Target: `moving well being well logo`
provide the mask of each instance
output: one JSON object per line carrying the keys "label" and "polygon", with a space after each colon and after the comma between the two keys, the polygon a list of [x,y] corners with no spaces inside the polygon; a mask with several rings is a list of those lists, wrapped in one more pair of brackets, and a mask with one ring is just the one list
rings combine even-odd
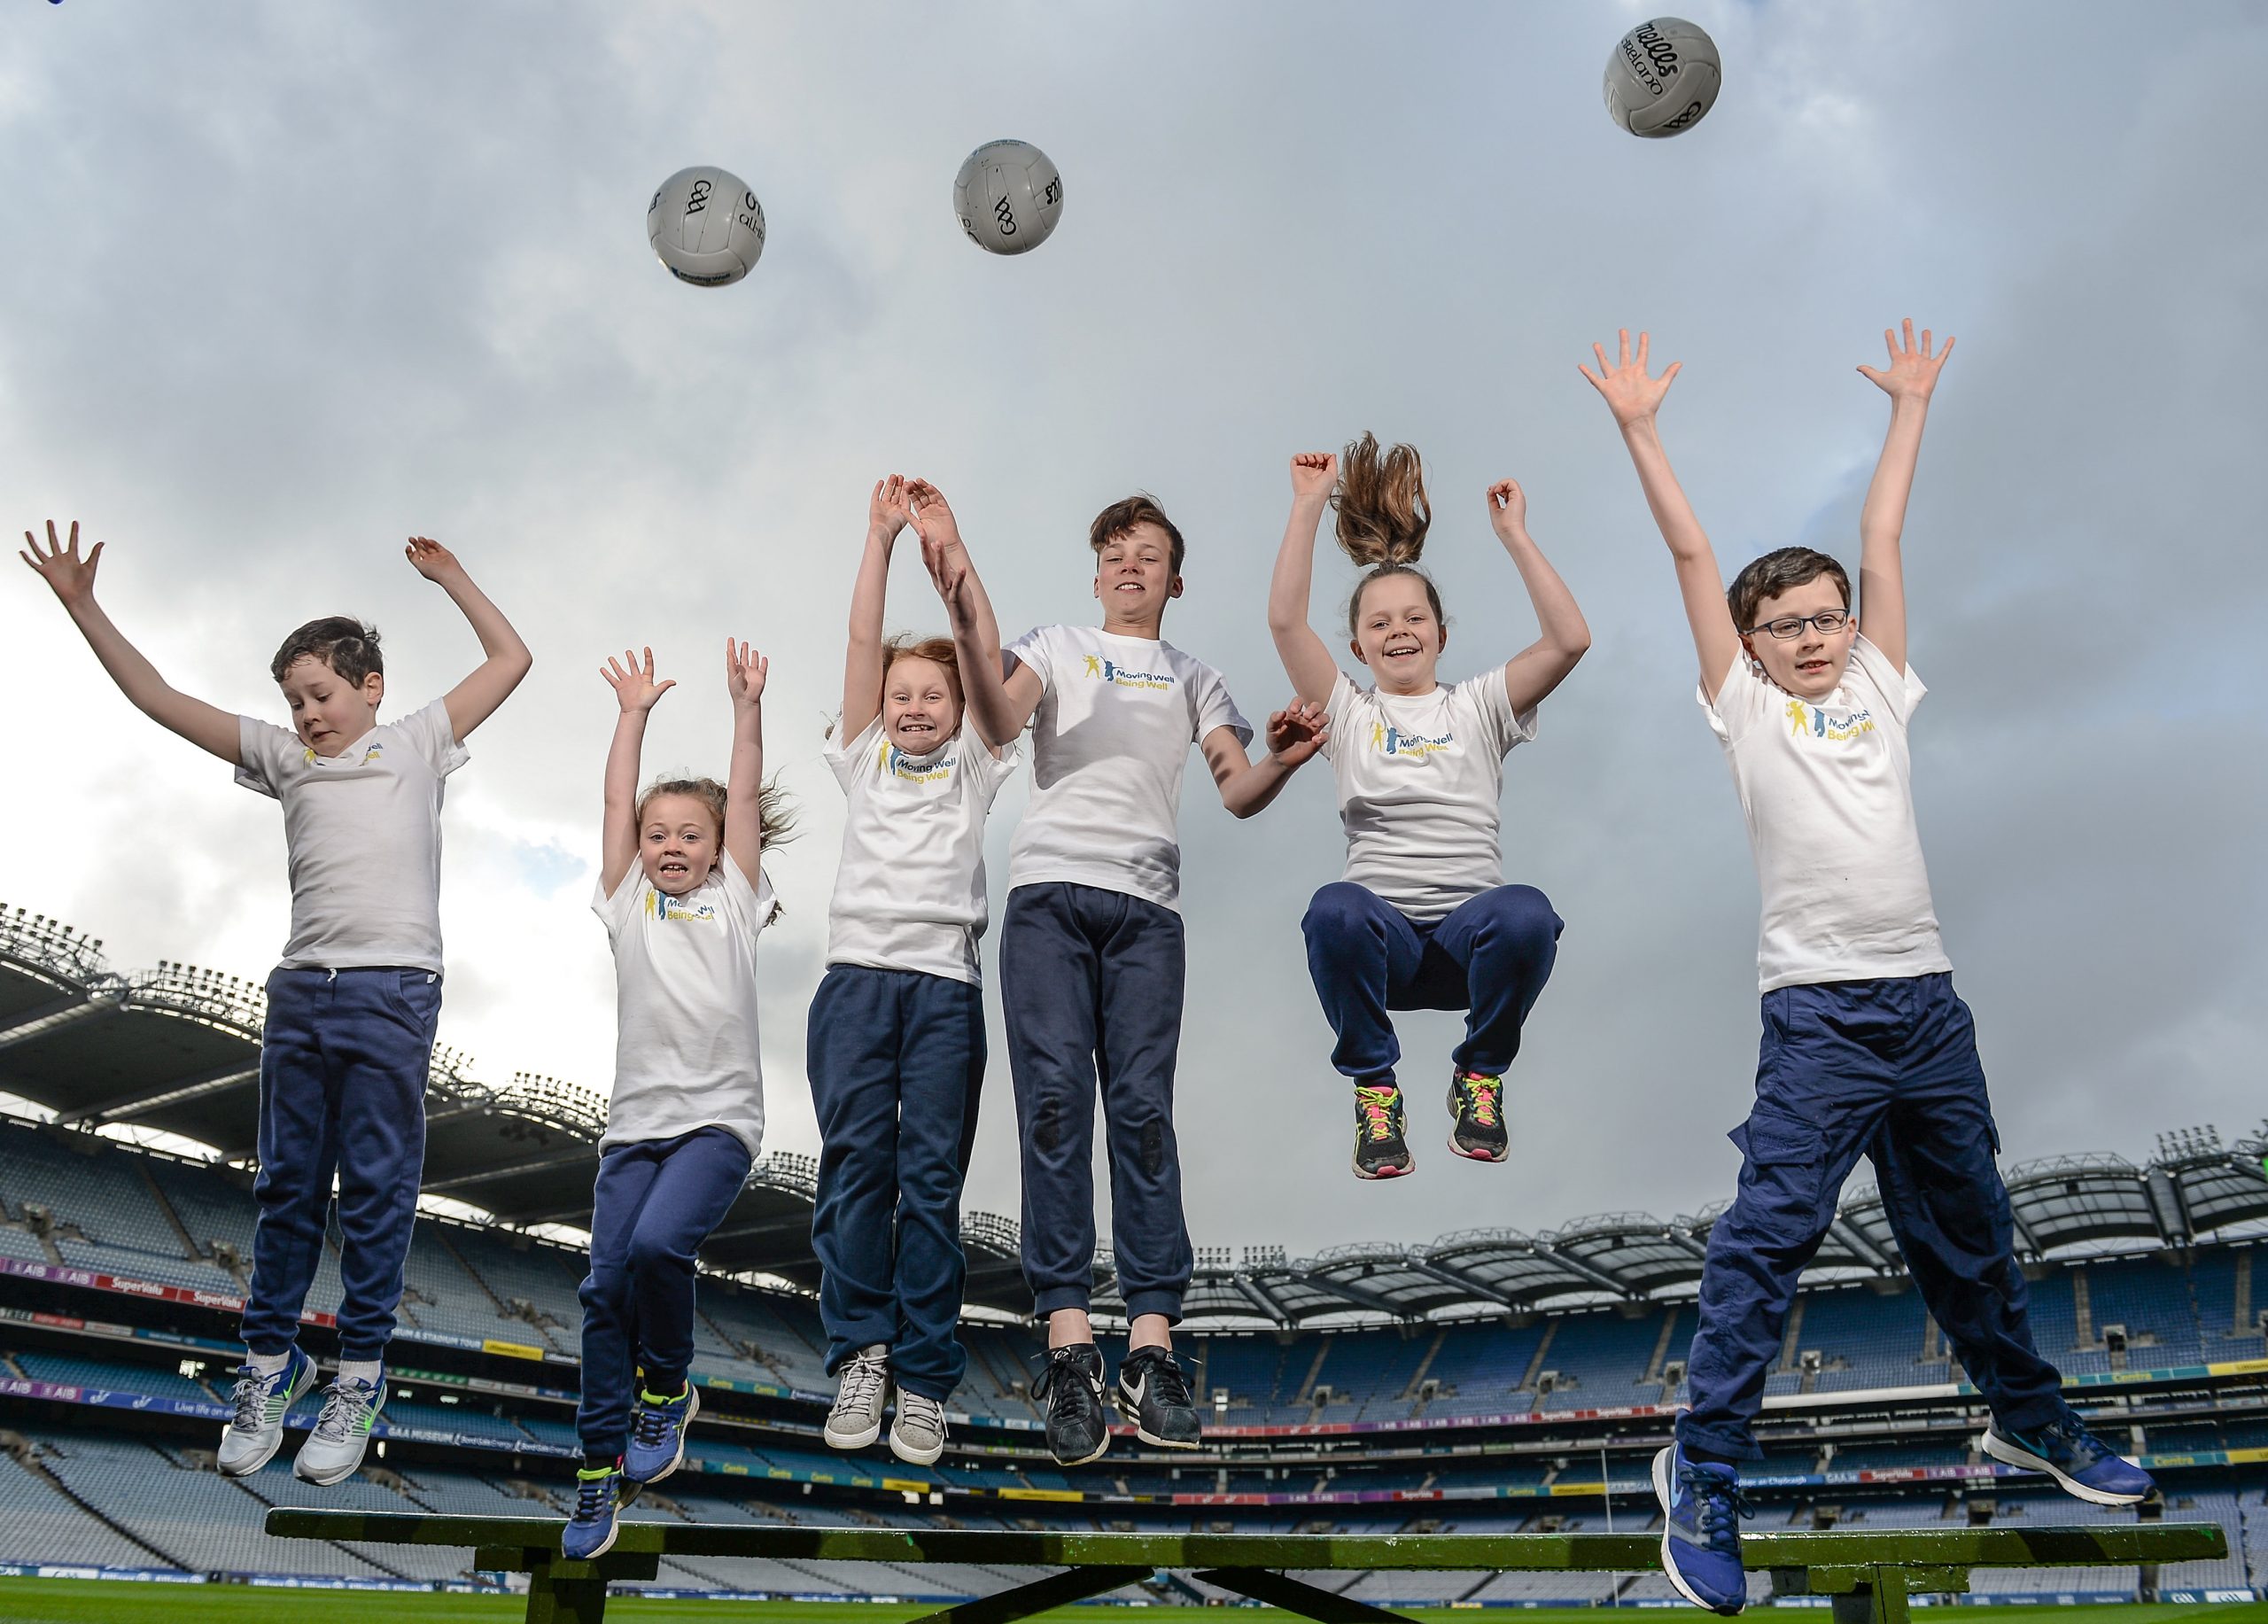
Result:
{"label": "moving well being well logo", "polygon": [[708,900],[695,901],[685,897],[673,897],[653,889],[647,893],[645,910],[648,916],[660,922],[707,923],[718,919],[717,904]]}
{"label": "moving well being well logo", "polygon": [[1133,671],[1117,664],[1107,657],[1090,654],[1084,656],[1084,676],[1102,680],[1122,688],[1132,688],[1160,691],[1169,690],[1177,686],[1177,678],[1170,672],[1153,672]]}
{"label": "moving well being well logo", "polygon": [[889,742],[884,741],[879,746],[878,765],[884,774],[908,781],[925,784],[939,782],[949,779],[957,765],[957,754],[927,757],[911,755]]}
{"label": "moving well being well logo", "polygon": [[1390,757],[1421,759],[1455,749],[1456,741],[1453,730],[1436,736],[1418,735],[1403,732],[1390,723],[1373,723],[1371,733],[1372,751]]}
{"label": "moving well being well logo", "polygon": [[1860,707],[1845,713],[1839,719],[1831,718],[1827,711],[1792,698],[1786,703],[1785,711],[1793,736],[1818,738],[1830,742],[1847,742],[1875,731],[1876,727],[1869,709]]}

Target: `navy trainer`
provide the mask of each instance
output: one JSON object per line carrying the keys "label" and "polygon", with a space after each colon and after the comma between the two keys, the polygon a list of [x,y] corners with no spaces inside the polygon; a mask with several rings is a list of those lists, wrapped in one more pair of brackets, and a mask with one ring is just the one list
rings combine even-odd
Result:
{"label": "navy trainer", "polygon": [[1693,1604],[1728,1616],[1742,1612],[1746,1602],[1745,1576],[1742,1563],[1739,1522],[1754,1512],[1740,1492],[1737,1472],[1730,1465],[1689,1460],[1674,1442],[1660,1450],[1652,1462],[1653,1484],[1665,1517],[1661,1558],[1665,1573],[1679,1593]]}
{"label": "navy trainer", "polygon": [[2047,1426],[2029,1431],[2003,1430],[1996,1420],[1989,1426],[1979,1443],[1983,1452],[2008,1465],[2049,1473],[2071,1496],[2101,1505],[2130,1505],[2143,1500],[2156,1486],[2148,1473],[2117,1454],[2094,1435],[2076,1414],[2068,1413],[2064,1418]]}
{"label": "navy trainer", "polygon": [[595,1558],[611,1548],[617,1533],[617,1513],[621,1477],[617,1469],[579,1469],[577,1499],[574,1511],[562,1533],[562,1555],[571,1561]]}

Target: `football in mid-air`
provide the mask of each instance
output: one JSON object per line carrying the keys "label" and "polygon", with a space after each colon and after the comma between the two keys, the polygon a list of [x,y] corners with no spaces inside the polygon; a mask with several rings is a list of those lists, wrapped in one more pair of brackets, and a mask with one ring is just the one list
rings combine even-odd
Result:
{"label": "football in mid-air", "polygon": [[1604,88],[1606,108],[1616,123],[1635,136],[1664,138],[1680,134],[1701,121],[1717,99],[1721,82],[1721,62],[1713,40],[1699,26],[1675,17],[1661,17],[1638,24],[1620,38],[1605,69]]}
{"label": "football in mid-air", "polygon": [[1048,239],[1060,220],[1063,197],[1062,183],[1054,164],[1038,148],[1020,140],[998,140],[981,145],[962,162],[954,184],[955,208],[966,233],[977,245],[990,253],[1013,255],[1029,252]]}
{"label": "football in mid-air", "polygon": [[680,280],[702,286],[726,286],[744,277],[761,255],[766,233],[763,211],[753,191],[731,172],[703,165],[680,170],[657,188],[649,210],[649,241],[663,264]]}

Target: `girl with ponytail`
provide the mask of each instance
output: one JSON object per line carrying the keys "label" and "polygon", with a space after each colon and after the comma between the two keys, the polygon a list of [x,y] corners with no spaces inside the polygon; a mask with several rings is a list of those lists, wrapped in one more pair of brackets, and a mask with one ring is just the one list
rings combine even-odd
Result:
{"label": "girl with ponytail", "polygon": [[[1449,1149],[1472,1160],[1501,1163],[1509,1153],[1502,1091],[1525,1021],[1550,973],[1562,922],[1537,889],[1503,883],[1499,805],[1504,756],[1534,736],[1536,710],[1587,651],[1590,633],[1576,602],[1526,532],[1525,492],[1511,478],[1491,485],[1486,497],[1491,524],[1518,572],[1542,628],[1539,639],[1503,664],[1450,687],[1435,680],[1449,627],[1438,588],[1418,563],[1432,518],[1419,455],[1407,444],[1385,449],[1367,432],[1343,454],[1303,453],[1292,459],[1293,506],[1270,587],[1270,626],[1279,656],[1301,699],[1325,707],[1333,721],[1324,751],[1333,765],[1348,855],[1342,878],[1317,890],[1302,921],[1311,975],[1337,1038],[1332,1064],[1355,1089],[1355,1174],[1373,1180],[1412,1171],[1392,1009],[1465,1010],[1465,1037],[1451,1057]],[[1348,649],[1372,686],[1358,687],[1308,622],[1316,535],[1326,507],[1336,509],[1339,544],[1364,572],[1348,606]]]}

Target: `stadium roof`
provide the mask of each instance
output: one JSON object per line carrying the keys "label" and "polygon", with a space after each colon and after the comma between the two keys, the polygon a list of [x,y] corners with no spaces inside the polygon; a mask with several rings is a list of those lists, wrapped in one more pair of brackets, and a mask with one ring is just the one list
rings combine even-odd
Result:
{"label": "stadium roof", "polygon": [[[158,1129],[210,1146],[227,1162],[252,1159],[263,993],[257,983],[173,962],[132,975],[110,969],[99,942],[50,919],[0,907],[0,1089],[51,1112],[66,1126]],[[1285,1328],[1386,1319],[1414,1321],[1597,1302],[1662,1300],[1692,1292],[1719,1208],[1667,1220],[1632,1211],[1584,1218],[1534,1236],[1508,1229],[1460,1231],[1424,1245],[1359,1244],[1295,1259],[1278,1246],[1201,1249],[1184,1310],[1192,1322]],[[2161,1136],[2157,1155],[2140,1168],[2116,1154],[2060,1157],[2016,1165],[2006,1175],[2023,1254],[2035,1259],[2123,1246],[2163,1247],[2268,1231],[2268,1123],[2257,1136],[2229,1149],[2210,1128]],[[462,1056],[437,1051],[429,1081],[423,1192],[485,1210],[507,1224],[582,1225],[587,1219],[606,1107],[601,1096],[548,1077],[518,1073],[508,1085],[478,1082]],[[817,1168],[811,1157],[776,1153],[765,1158],[704,1250],[704,1262],[727,1272],[761,1272],[815,1289],[819,1273],[808,1236]],[[1811,1270],[1814,1278],[1877,1277],[1899,1268],[1897,1243],[1876,1191],[1850,1190]],[[969,1213],[962,1224],[970,1303],[1021,1314],[1031,1305],[1020,1274],[1016,1224],[995,1214]],[[1107,1250],[1095,1260],[1097,1311],[1122,1315]]]}

